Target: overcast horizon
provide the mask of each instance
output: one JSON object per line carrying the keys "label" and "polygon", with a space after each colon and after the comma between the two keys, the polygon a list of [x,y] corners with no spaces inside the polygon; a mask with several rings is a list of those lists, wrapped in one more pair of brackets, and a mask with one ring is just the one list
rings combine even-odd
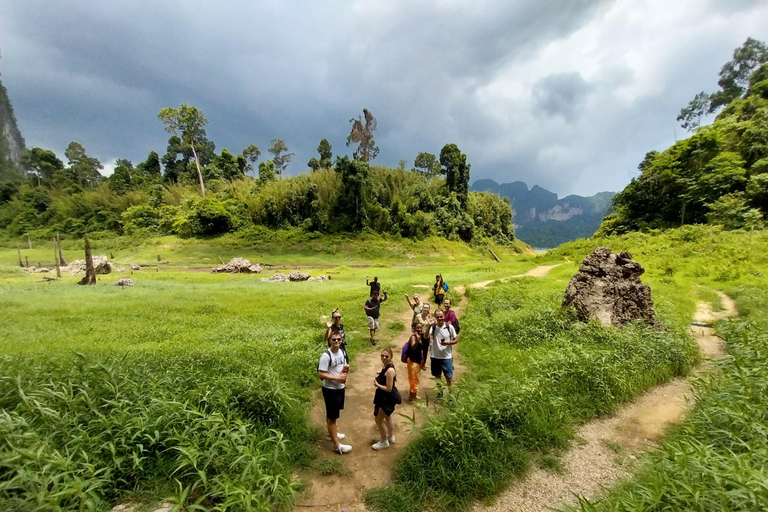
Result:
{"label": "overcast horizon", "polygon": [[471,182],[482,179],[538,185],[563,196],[621,190],[637,174],[637,166],[647,151],[664,149],[688,135],[674,118],[696,93],[717,91],[718,71],[748,36],[768,42],[768,3],[756,0],[708,1],[619,0],[434,2],[248,2],[240,0],[221,5],[208,1],[196,2],[194,9],[179,1],[75,1],[9,0],[0,5],[0,74],[27,146],[49,148],[61,156],[70,141],[78,141],[108,169],[118,157],[141,163],[152,149],[163,156],[169,135],[156,117],[161,108],[190,104],[204,111],[209,139],[236,154],[250,144],[257,144],[265,161],[271,138],[283,138],[295,156],[286,174],[301,174],[322,137],[332,142],[334,156],[353,153],[345,144],[353,119],[369,108],[379,122],[374,137],[381,151],[374,164],[396,167],[402,158],[410,169],[418,152],[438,154],[445,143],[456,143],[471,164]]}

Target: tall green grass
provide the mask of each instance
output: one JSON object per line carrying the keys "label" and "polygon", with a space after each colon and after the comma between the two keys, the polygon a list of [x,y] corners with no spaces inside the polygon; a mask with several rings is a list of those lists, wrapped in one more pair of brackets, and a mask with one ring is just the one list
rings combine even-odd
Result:
{"label": "tall green grass", "polygon": [[597,511],[672,511],[683,510],[736,512],[766,510],[768,505],[768,333],[768,290],[764,285],[741,287],[733,291],[743,318],[720,323],[717,333],[725,339],[729,356],[718,364],[718,372],[698,381],[696,387],[697,403],[689,418],[662,446],[647,457],[638,474],[630,481],[616,488],[605,500],[593,502],[581,497],[579,507],[567,507],[563,510],[590,512]]}
{"label": "tall green grass", "polygon": [[[153,503],[169,498],[189,510],[282,510],[290,508],[301,486],[292,476],[297,468],[312,466],[316,433],[307,420],[311,391],[320,386],[316,376],[317,359],[325,348],[321,316],[340,306],[355,370],[354,355],[370,348],[363,304],[369,293],[364,279],[372,270],[337,267],[330,282],[261,283],[258,276],[216,274],[167,270],[134,272],[135,286],[124,290],[110,285],[118,276],[102,276],[95,287],[77,287],[75,277],[64,276],[61,282],[43,284],[37,276],[9,267],[0,267],[0,470],[0,510],[106,510],[127,499]],[[519,273],[534,264],[528,261],[493,266],[419,267],[406,270],[381,266],[375,269],[391,299],[382,308],[382,341],[393,335],[388,325],[408,309],[403,293],[418,291],[413,285],[430,285],[439,270],[451,278],[451,286]]]}
{"label": "tall green grass", "polygon": [[[606,328],[597,323],[581,324],[570,312],[559,310],[564,283],[558,280],[526,278],[480,290],[471,290],[469,310],[462,321],[461,359],[471,370],[458,393],[454,389],[441,414],[431,417],[416,439],[404,451],[395,471],[395,485],[368,493],[367,502],[379,510],[395,511],[406,502],[413,511],[424,507],[445,510],[463,510],[474,500],[492,497],[512,478],[525,472],[533,455],[567,448],[575,425],[597,416],[607,414],[648,388],[688,372],[698,359],[698,349],[684,329],[686,322],[681,319],[690,306],[670,307],[668,314],[661,314],[668,330],[659,332],[639,323],[622,329]],[[392,501],[394,495],[406,498]]]}

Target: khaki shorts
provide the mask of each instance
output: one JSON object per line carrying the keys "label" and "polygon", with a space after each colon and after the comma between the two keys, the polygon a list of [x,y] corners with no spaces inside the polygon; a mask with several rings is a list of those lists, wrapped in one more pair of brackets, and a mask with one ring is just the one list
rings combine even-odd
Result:
{"label": "khaki shorts", "polygon": [[374,330],[379,328],[379,319],[368,316],[367,318],[368,328],[370,330]]}

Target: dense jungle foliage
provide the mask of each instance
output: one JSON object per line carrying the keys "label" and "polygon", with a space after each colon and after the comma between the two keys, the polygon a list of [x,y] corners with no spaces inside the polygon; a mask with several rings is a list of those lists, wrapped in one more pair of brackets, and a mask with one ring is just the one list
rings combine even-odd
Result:
{"label": "dense jungle foliage", "polygon": [[236,156],[225,148],[216,155],[214,143],[206,138],[203,127],[207,121],[195,107],[184,105],[179,109],[163,109],[159,116],[171,135],[165,156],[151,151],[146,160],[134,166],[129,160],[117,160],[113,175],[106,178],[99,172],[104,166],[95,158],[88,156],[83,145],[73,141],[66,150],[66,165],[51,151],[36,147],[23,152],[20,172],[12,179],[0,180],[0,236],[14,237],[28,232],[32,238],[50,238],[56,231],[69,238],[105,231],[131,235],[178,235],[184,237],[202,237],[234,232],[246,233],[269,229],[300,228],[307,232],[331,233],[374,232],[419,239],[436,236],[465,241],[492,239],[500,244],[513,241],[512,208],[496,194],[469,192],[470,164],[455,144],[447,144],[438,156],[422,153],[430,157],[431,166],[406,170],[404,166],[394,169],[369,164],[378,151],[372,136],[376,119],[365,109],[366,119],[354,120],[348,144],[356,144],[355,158],[337,157],[332,163],[332,147],[325,138],[318,147],[319,158],[312,158],[307,164],[311,172],[288,178],[281,177],[292,155],[283,140],[275,139],[268,151],[274,156],[253,168],[262,152],[253,144]]}
{"label": "dense jungle foliage", "polygon": [[[607,216],[597,234],[601,235],[653,228],[665,228],[689,224],[709,223],[721,225],[728,229],[762,229],[768,208],[768,63],[768,47],[750,38],[734,52],[734,58],[722,67],[719,84],[722,90],[712,94],[700,93],[678,117],[684,127],[695,130],[694,136],[678,142],[663,152],[650,151],[639,165],[640,175],[612,199],[615,212]],[[711,125],[697,128],[702,117],[715,112],[725,106]]]}

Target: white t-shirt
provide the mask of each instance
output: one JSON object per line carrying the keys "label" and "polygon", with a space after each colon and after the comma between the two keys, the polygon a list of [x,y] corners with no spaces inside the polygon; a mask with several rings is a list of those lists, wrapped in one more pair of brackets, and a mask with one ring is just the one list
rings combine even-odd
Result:
{"label": "white t-shirt", "polygon": [[452,359],[452,345],[444,345],[439,342],[444,341],[453,341],[457,336],[454,328],[451,324],[445,323],[441,328],[437,324],[433,325],[430,331],[431,345],[431,357],[438,359]]}
{"label": "white t-shirt", "polygon": [[[323,371],[335,376],[343,374],[343,367],[346,363],[345,357],[343,352],[340,348],[335,354],[330,348],[321,355],[318,365],[318,371]],[[322,379],[322,386],[329,389],[343,389],[346,384],[336,380],[330,380]]]}

